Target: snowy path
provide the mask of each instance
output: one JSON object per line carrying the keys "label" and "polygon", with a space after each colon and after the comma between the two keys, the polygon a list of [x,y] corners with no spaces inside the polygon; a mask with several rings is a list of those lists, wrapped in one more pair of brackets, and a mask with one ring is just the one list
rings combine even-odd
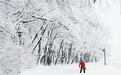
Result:
{"label": "snowy path", "polygon": [[66,65],[58,65],[49,67],[47,66],[39,66],[33,69],[28,70],[22,73],[21,75],[50,75],[48,74],[55,75],[120,75],[121,73],[121,69],[116,68],[102,65],[95,63],[90,63],[88,65],[87,63],[87,68],[86,72],[87,70],[86,74],[80,74],[79,71],[78,64]]}

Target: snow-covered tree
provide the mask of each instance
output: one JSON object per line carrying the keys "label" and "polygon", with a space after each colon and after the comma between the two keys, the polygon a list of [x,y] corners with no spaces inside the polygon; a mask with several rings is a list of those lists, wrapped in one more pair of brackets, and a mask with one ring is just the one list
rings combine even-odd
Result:
{"label": "snow-covered tree", "polygon": [[[13,62],[12,67],[18,68],[16,72],[19,72],[24,68],[32,67],[33,65],[40,64],[48,65],[52,64],[77,63],[80,59],[84,59],[87,63],[88,62],[98,61],[102,55],[101,49],[108,47],[106,42],[107,38],[107,31],[106,27],[104,27],[102,22],[99,19],[98,15],[95,11],[95,4],[98,3],[98,0],[0,0],[0,33],[3,35],[0,35],[6,42],[3,43],[6,45],[1,45],[0,47],[3,48],[6,46],[8,47],[4,49],[4,51],[7,51],[1,55],[0,56],[5,55],[4,59],[8,61],[6,61],[2,62],[2,64],[6,64],[6,62],[8,62],[7,67],[10,62],[11,65],[11,60],[7,60],[8,59],[12,59]],[[12,68],[8,71],[12,73],[15,72]],[[6,54],[7,55],[11,55],[10,58],[7,58]],[[0,45],[3,41],[4,40],[0,39]],[[0,51],[3,51],[3,49],[0,49]],[[14,65],[19,65],[18,67]],[[2,67],[3,68],[6,66]]]}

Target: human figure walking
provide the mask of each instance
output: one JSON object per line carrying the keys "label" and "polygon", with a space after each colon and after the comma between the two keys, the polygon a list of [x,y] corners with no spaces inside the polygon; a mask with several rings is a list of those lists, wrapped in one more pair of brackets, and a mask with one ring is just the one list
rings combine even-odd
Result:
{"label": "human figure walking", "polygon": [[84,74],[86,69],[85,62],[82,60],[81,59],[79,64],[80,72],[81,73],[82,73],[82,69]]}

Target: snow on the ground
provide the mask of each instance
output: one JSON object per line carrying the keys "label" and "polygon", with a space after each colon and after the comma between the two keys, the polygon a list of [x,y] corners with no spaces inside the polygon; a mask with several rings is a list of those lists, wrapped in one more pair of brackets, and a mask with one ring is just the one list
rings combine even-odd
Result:
{"label": "snow on the ground", "polygon": [[120,75],[121,73],[121,68],[117,68],[113,66],[107,66],[109,65],[105,66],[103,64],[99,63],[88,63],[87,65],[86,63],[87,69],[86,70],[86,74],[81,74],[79,73],[79,69],[78,64],[64,65],[60,65],[52,66],[54,65],[50,66],[41,66],[43,65],[38,66],[33,69],[31,69],[27,70],[20,74],[21,75]]}

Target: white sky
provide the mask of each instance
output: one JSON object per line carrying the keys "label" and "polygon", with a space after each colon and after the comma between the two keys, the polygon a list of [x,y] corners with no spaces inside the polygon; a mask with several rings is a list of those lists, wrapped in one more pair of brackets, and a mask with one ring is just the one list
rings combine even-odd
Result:
{"label": "white sky", "polygon": [[[113,57],[117,57],[121,56],[121,13],[120,4],[119,0],[108,0],[106,1],[110,1],[109,4],[108,8],[105,2],[102,3],[102,7],[98,6],[99,4],[98,2],[96,6],[96,11],[100,17],[100,18],[104,24],[110,28],[111,36],[110,42],[112,49],[112,55]],[[104,1],[106,0],[101,0]]]}

